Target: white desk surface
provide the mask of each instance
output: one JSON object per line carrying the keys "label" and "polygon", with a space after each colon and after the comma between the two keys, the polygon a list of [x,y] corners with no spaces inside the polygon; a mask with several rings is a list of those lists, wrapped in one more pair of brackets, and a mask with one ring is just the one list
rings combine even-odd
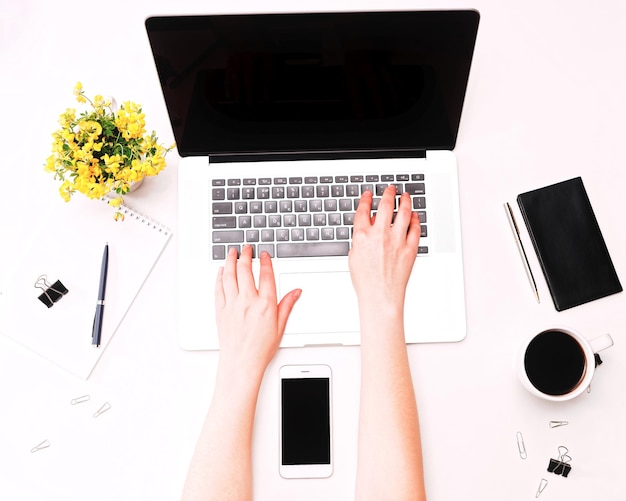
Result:
{"label": "white desk surface", "polygon": [[[555,311],[525,229],[522,234],[538,284],[542,302],[535,301],[502,206],[522,192],[573,177],[582,176],[619,276],[626,284],[626,227],[624,223],[626,72],[624,61],[626,6],[623,2],[477,0],[473,3],[449,1],[342,2],[321,0],[314,10],[331,10],[472,7],[481,11],[481,22],[456,151],[459,163],[468,324],[467,338],[458,344],[412,345],[409,350],[421,420],[427,492],[430,500],[534,500],[541,477],[550,481],[540,500],[622,500],[626,407],[626,295],[622,293],[560,313]],[[49,499],[80,500],[146,499],[171,500],[179,497],[193,447],[211,399],[217,353],[180,351],[175,341],[177,239],[174,235],[90,379],[84,382],[52,366],[0,335],[0,498],[14,500]],[[155,129],[166,145],[173,140],[143,24],[149,14],[288,11],[294,8],[288,1],[235,0],[227,3],[194,1],[95,2],[1,1],[0,12],[0,87],[2,147],[0,213],[0,283],[6,280],[41,212],[57,194],[56,185],[43,169],[58,115],[73,104],[72,86],[80,79],[89,95],[102,93],[142,103],[149,129]],[[259,500],[351,500],[355,478],[359,389],[359,348],[282,349],[268,370],[259,398],[254,443],[255,498]],[[284,480],[278,475],[277,370],[284,363],[327,363],[334,371],[335,473],[327,480]],[[605,363],[598,370],[590,393],[568,403],[551,404],[529,395],[516,378],[515,359],[524,337],[552,325],[568,325],[591,337],[609,331],[616,345],[602,355]],[[129,203],[177,231],[177,155],[170,155],[168,168],[129,198]],[[567,446],[573,459],[569,479],[545,471],[560,445]],[[529,458],[519,459],[515,432],[522,431]],[[91,416],[105,400],[113,407],[97,420]],[[91,402],[71,407],[71,398],[90,393]],[[34,454],[29,450],[46,438],[50,448]],[[549,420],[568,420],[570,425],[550,430]]]}

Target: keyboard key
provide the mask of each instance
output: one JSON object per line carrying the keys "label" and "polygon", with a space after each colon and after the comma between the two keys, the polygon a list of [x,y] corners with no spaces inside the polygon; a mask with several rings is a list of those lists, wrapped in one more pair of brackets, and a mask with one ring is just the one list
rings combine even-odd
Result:
{"label": "keyboard key", "polygon": [[214,260],[224,260],[226,256],[226,247],[223,245],[214,245],[212,248],[212,255]]}
{"label": "keyboard key", "polygon": [[311,226],[312,219],[310,214],[300,214],[298,217],[298,225],[301,226]]}
{"label": "keyboard key", "polygon": [[239,179],[229,179],[227,183],[228,183],[228,186],[240,186],[241,184],[241,180]]}
{"label": "keyboard key", "polygon": [[419,217],[420,223],[427,223],[427,216],[425,211],[419,211],[417,212]]}
{"label": "keyboard key", "polygon": [[230,231],[215,231],[212,233],[213,237],[213,243],[235,243],[244,241],[244,232],[241,230],[232,230]]}
{"label": "keyboard key", "polygon": [[426,246],[418,246],[418,254],[427,254],[428,252],[428,247]]}
{"label": "keyboard key", "polygon": [[341,223],[342,217],[340,213],[330,213],[332,214],[328,214],[328,224],[331,226],[337,226],[341,225]]}
{"label": "keyboard key", "polygon": [[281,186],[277,186],[279,187],[273,187],[272,190],[272,198],[277,199],[283,199],[285,196],[285,187]]}
{"label": "keyboard key", "polygon": [[321,236],[322,240],[334,240],[334,228],[322,228],[321,231]]}
{"label": "keyboard key", "polygon": [[258,252],[259,256],[260,256],[262,252],[267,252],[273,259],[275,256],[275,249],[274,244],[259,244],[258,247]]}
{"label": "keyboard key", "polygon": [[215,214],[232,214],[233,211],[232,206],[232,202],[214,202],[212,205],[212,213]]}
{"label": "keyboard key", "polygon": [[291,240],[294,241],[303,241],[304,239],[304,229],[300,228],[295,228],[291,229]]}
{"label": "keyboard key", "polygon": [[336,176],[335,178],[335,182],[338,183],[347,183],[348,181],[348,176]]}
{"label": "keyboard key", "polygon": [[350,247],[348,242],[309,242],[305,243],[279,243],[276,245],[277,257],[305,257],[328,256],[347,256],[349,252]]}
{"label": "keyboard key", "polygon": [[271,178],[259,178],[259,185],[266,186],[273,184]]}
{"label": "keyboard key", "polygon": [[216,188],[212,189],[212,199],[215,200],[225,200],[226,194],[226,192],[224,188]]}
{"label": "keyboard key", "polygon": [[283,225],[286,227],[295,227],[296,225],[296,215],[290,214],[285,214],[283,218]]}
{"label": "keyboard key", "polygon": [[305,184],[317,184],[318,182],[318,177],[305,177],[304,180]]}
{"label": "keyboard key", "polygon": [[244,178],[243,181],[243,185],[245,186],[249,186],[256,185],[256,179],[252,178]]}
{"label": "keyboard key", "polygon": [[255,215],[253,219],[253,224],[255,228],[262,228],[267,226],[266,217],[265,215]]}
{"label": "keyboard key", "polygon": [[356,197],[360,196],[361,192],[360,194],[359,186],[355,184],[350,184],[346,186],[346,196],[352,197]]}
{"label": "keyboard key", "polygon": [[314,214],[313,217],[313,222],[314,226],[326,226],[326,214],[322,213],[318,214]]}
{"label": "keyboard key", "polygon": [[315,186],[306,185],[304,186],[303,186],[301,191],[302,193],[302,197],[305,198],[313,198],[315,195]]}
{"label": "keyboard key", "polygon": [[423,174],[412,174],[411,176],[411,180],[414,181],[424,181],[425,179],[425,175]]}
{"label": "keyboard key", "polygon": [[262,187],[257,188],[257,199],[262,200],[271,198],[270,197],[270,188],[266,186],[262,186]]}
{"label": "keyboard key", "polygon": [[263,207],[262,202],[258,201],[251,201],[249,206],[250,212],[251,213],[262,213],[263,209]]}
{"label": "keyboard key", "polygon": [[347,227],[340,227],[336,229],[336,236],[337,240],[348,240],[350,237],[350,229]]}
{"label": "keyboard key", "polygon": [[287,213],[292,212],[293,208],[293,202],[290,200],[281,200],[279,204],[279,211],[282,213]]}
{"label": "keyboard key", "polygon": [[321,212],[322,210],[322,201],[320,200],[311,200],[309,203],[309,210],[312,212]]}
{"label": "keyboard key", "polygon": [[224,217],[213,217],[212,226],[213,229],[231,229],[237,227],[236,216],[226,216]]}
{"label": "keyboard key", "polygon": [[270,200],[271,201],[266,201],[264,205],[264,209],[266,213],[276,213],[278,210],[278,205],[276,201]]}
{"label": "keyboard key", "polygon": [[261,241],[264,242],[273,242],[274,240],[274,230],[272,229],[263,229],[265,230],[261,230]]}
{"label": "keyboard key", "polygon": [[236,202],[234,205],[235,210],[235,214],[246,214],[248,210],[248,206],[247,202]]}
{"label": "keyboard key", "polygon": [[321,176],[320,179],[320,183],[327,184],[329,184],[333,182],[333,180],[332,176]]}
{"label": "keyboard key", "polygon": [[343,224],[346,226],[352,226],[354,223],[354,213],[344,213],[343,216]]}
{"label": "keyboard key", "polygon": [[327,212],[331,212],[336,211],[338,207],[336,199],[325,199],[324,202],[324,211]]}
{"label": "keyboard key", "polygon": [[328,185],[318,185],[316,189],[316,196],[319,198],[324,198],[329,197],[330,193],[330,190]]}
{"label": "keyboard key", "polygon": [[413,200],[413,208],[417,210],[418,209],[425,209],[426,207],[426,199],[423,197],[414,197]]}
{"label": "keyboard key", "polygon": [[336,198],[340,198],[344,196],[344,186],[342,185],[333,185],[331,188],[331,192],[332,196]]}
{"label": "keyboard key", "polygon": [[319,228],[308,228],[306,231],[306,240],[310,241],[313,240],[319,240]]}
{"label": "keyboard key", "polygon": [[279,241],[289,241],[289,230],[284,228],[276,230],[276,240]]}
{"label": "keyboard key", "polygon": [[406,183],[405,186],[405,191],[409,193],[411,195],[424,195],[425,193],[425,184],[423,183]]}
{"label": "keyboard key", "polygon": [[364,179],[364,176],[360,175],[352,175],[354,176],[350,176],[350,182],[353,183],[362,183]]}
{"label": "keyboard key", "polygon": [[227,191],[227,199],[230,200],[238,200],[240,197],[240,189],[238,188],[228,188]]}
{"label": "keyboard key", "polygon": [[375,183],[379,181],[379,176],[377,175],[367,175],[366,178],[366,182],[369,183]]}
{"label": "keyboard key", "polygon": [[302,177],[290,177],[289,180],[289,184],[302,184]]}
{"label": "keyboard key", "polygon": [[426,225],[421,225],[421,237],[426,237],[428,236],[427,227]]}
{"label": "keyboard key", "polygon": [[244,187],[241,193],[242,199],[247,200],[249,200],[254,199],[255,195],[255,188],[251,187]]}
{"label": "keyboard key", "polygon": [[246,231],[246,242],[259,242],[260,234],[259,230],[253,229],[251,229]]}
{"label": "keyboard key", "polygon": [[393,175],[385,174],[386,175],[381,175],[381,181],[384,182],[390,183],[394,181],[395,179]]}
{"label": "keyboard key", "polygon": [[288,186],[287,189],[287,198],[292,199],[299,198],[300,196],[300,187],[298,186]]}
{"label": "keyboard key", "polygon": [[406,182],[409,181],[409,175],[407,174],[400,174],[396,175],[396,181],[402,182]]}
{"label": "keyboard key", "polygon": [[295,211],[296,212],[306,212],[308,209],[308,205],[307,201],[303,200],[297,200],[294,205]]}
{"label": "keyboard key", "polygon": [[351,199],[343,199],[339,200],[339,210],[342,211],[351,211],[353,207],[353,203]]}
{"label": "keyboard key", "polygon": [[287,178],[285,177],[281,177],[277,178],[274,178],[274,184],[277,185],[286,185],[287,183]]}
{"label": "keyboard key", "polygon": [[282,226],[281,225],[281,221],[282,219],[280,215],[277,215],[273,214],[268,216],[268,226],[273,228]]}
{"label": "keyboard key", "polygon": [[252,224],[252,220],[251,216],[239,216],[238,221],[239,228],[250,228]]}
{"label": "keyboard key", "polygon": [[225,186],[226,182],[225,179],[213,179],[212,182],[212,186]]}

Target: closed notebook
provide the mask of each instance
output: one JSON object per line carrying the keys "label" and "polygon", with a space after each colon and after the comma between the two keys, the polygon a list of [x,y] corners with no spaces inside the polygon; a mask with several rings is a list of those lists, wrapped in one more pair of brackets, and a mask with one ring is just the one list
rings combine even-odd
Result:
{"label": "closed notebook", "polygon": [[518,203],[552,297],[556,310],[561,311],[622,291],[621,285],[610,256],[581,178],[577,177],[566,181],[521,194],[517,198]]}

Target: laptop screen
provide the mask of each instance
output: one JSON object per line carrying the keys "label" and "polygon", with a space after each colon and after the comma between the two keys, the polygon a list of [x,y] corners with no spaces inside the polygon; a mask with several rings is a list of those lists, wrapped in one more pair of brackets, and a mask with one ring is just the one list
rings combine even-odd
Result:
{"label": "laptop screen", "polygon": [[156,66],[179,152],[183,156],[347,151],[357,152],[452,149],[455,145],[480,15],[475,11],[414,11],[410,12],[273,14],[152,17],[145,22]]}

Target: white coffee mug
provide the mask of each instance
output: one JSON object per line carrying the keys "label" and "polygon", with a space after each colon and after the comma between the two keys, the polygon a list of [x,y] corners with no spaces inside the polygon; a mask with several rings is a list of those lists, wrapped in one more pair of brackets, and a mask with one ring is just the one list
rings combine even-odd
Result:
{"label": "white coffee mug", "polygon": [[595,372],[596,364],[595,354],[613,345],[613,338],[608,334],[604,334],[589,341],[579,333],[569,328],[559,327],[553,327],[531,336],[527,340],[523,345],[518,362],[518,375],[525,388],[533,394],[544,399],[552,401],[564,401],[572,399],[584,392],[590,385]]}

